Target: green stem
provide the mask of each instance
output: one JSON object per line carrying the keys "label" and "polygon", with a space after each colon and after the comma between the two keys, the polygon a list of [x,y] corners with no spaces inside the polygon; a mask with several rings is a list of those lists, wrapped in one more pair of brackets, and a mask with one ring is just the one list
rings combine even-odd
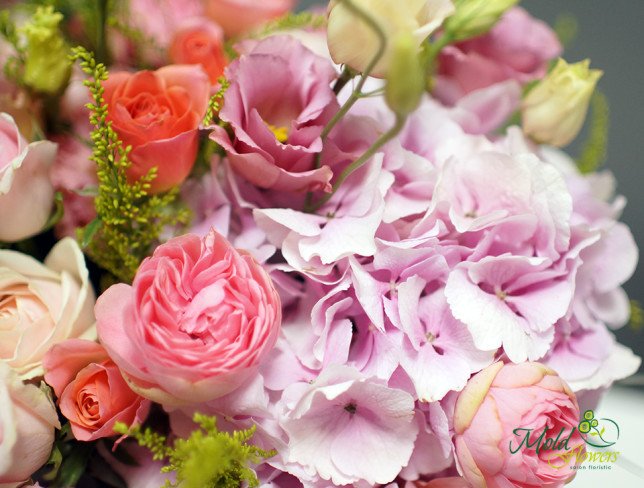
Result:
{"label": "green stem", "polygon": [[305,206],[305,211],[310,213],[316,211],[329,201],[348,177],[373,157],[376,152],[383,146],[397,135],[403,129],[406,119],[401,116],[396,116],[396,122],[386,133],[382,134],[366,152],[342,171],[335,182],[331,192],[327,194],[316,203]]}
{"label": "green stem", "polygon": [[384,55],[387,43],[386,35],[381,27],[375,19],[367,12],[353,3],[352,0],[343,0],[349,10],[350,10],[363,20],[367,25],[373,29],[378,39],[378,49],[360,78],[350,97],[325,127],[322,132],[321,137],[324,140],[330,133],[335,126],[350,109],[360,97],[361,92],[363,87],[374,68]]}
{"label": "green stem", "polygon": [[[326,125],[323,129],[320,136],[323,143],[333,129],[337,124],[349,111],[353,106],[362,96],[362,89],[372,71],[384,55],[387,44],[387,40],[385,32],[375,19],[366,11],[354,4],[352,0],[341,0],[347,7],[351,11],[364,21],[368,26],[372,28],[378,39],[378,47],[376,53],[362,74],[356,86],[348,99],[339,110]],[[340,91],[351,78],[352,70],[346,66],[334,87],[334,91],[337,95]],[[307,192],[304,206],[305,210],[311,207],[313,196],[312,192]],[[314,168],[317,169],[321,167],[321,160],[322,152],[315,155],[314,164]]]}
{"label": "green stem", "polygon": [[347,83],[355,76],[355,72],[347,66],[345,66],[342,72],[336,81],[333,87],[333,91],[337,96]]}
{"label": "green stem", "polygon": [[107,25],[109,5],[108,6],[109,0],[99,0],[97,8],[96,42],[96,54],[97,62],[107,64]]}

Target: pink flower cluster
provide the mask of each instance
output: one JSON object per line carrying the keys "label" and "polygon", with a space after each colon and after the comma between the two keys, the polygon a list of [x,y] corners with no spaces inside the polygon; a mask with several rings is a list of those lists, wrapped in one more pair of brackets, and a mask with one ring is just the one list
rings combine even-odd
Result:
{"label": "pink flower cluster", "polygon": [[[108,122],[131,151],[127,178],[134,181],[156,168],[151,194],[177,189],[194,216],[188,233],[178,236],[166,228],[159,244],[140,265],[133,282],[112,284],[95,300],[80,247],[71,238],[60,239],[43,263],[13,250],[0,250],[0,486],[20,486],[46,462],[58,423],[56,404],[77,442],[115,437],[114,424],[140,425],[153,415],[168,415],[172,436],[189,436],[194,412],[216,416],[223,431],[257,428],[253,443],[277,453],[254,468],[264,488],[351,486],[422,487],[561,487],[574,476],[574,469],[552,468],[552,458],[538,451],[511,452],[517,427],[570,431],[569,447],[583,449],[583,437],[576,430],[583,401],[636,371],[641,361],[611,333],[629,320],[630,303],[622,287],[635,270],[639,253],[629,228],[619,221],[624,202],[609,171],[582,174],[572,159],[556,148],[537,145],[517,126],[500,130],[518,107],[525,84],[541,78],[562,49],[552,31],[519,8],[509,10],[488,34],[446,46],[437,58],[436,84],[394,137],[379,145],[396,118],[381,96],[365,96],[343,113],[355,80],[344,85],[324,46],[324,33],[308,30],[243,40],[235,46],[238,57],[229,62],[222,43],[288,11],[293,1],[273,0],[254,7],[248,0],[132,2],[130,26],[158,41],[157,48],[136,53],[152,70],[115,70],[103,84]],[[85,140],[89,134],[80,77],[75,73],[61,101],[62,118],[74,133],[51,135],[52,141],[27,142],[15,117],[0,113],[0,208],[2,241],[19,241],[41,232],[51,212],[54,189],[62,192],[66,214],[56,231],[69,236],[96,217],[89,194],[98,181]],[[125,466],[101,444],[99,450],[130,487],[157,482],[158,463],[125,442],[141,467]],[[112,48],[121,64],[132,63],[132,41],[115,35]],[[222,73],[226,80],[213,125],[203,123],[210,97],[219,91]],[[52,387],[56,406],[46,392],[23,381],[41,377]],[[378,148],[342,182],[342,176],[372,147]],[[380,94],[381,82],[370,78],[374,94]],[[209,169],[194,168],[199,158]]]}

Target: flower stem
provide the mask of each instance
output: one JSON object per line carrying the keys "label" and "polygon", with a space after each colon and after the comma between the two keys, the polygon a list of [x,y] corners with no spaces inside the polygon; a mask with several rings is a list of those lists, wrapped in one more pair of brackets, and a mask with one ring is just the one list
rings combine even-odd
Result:
{"label": "flower stem", "polygon": [[96,30],[96,58],[98,63],[108,64],[107,53],[107,25],[109,5],[108,6],[109,0],[99,0],[96,12],[97,17]]}
{"label": "flower stem", "polygon": [[370,148],[346,168],[342,172],[338,177],[334,184],[331,192],[327,194],[316,203],[305,205],[305,211],[310,213],[316,211],[329,201],[348,177],[370,160],[378,150],[397,135],[401,131],[405,124],[406,118],[401,116],[396,116],[396,122],[390,129],[379,137]]}
{"label": "flower stem", "polygon": [[[378,47],[376,53],[362,74],[356,86],[348,99],[322,130],[320,137],[323,143],[333,129],[337,124],[349,111],[353,106],[362,96],[362,89],[372,71],[384,55],[387,44],[387,38],[384,31],[377,21],[368,12],[354,4],[352,0],[340,0],[350,10],[366,23],[373,30],[377,37],[378,41]],[[345,67],[334,87],[334,91],[337,95],[341,90],[352,78],[353,71],[349,67]],[[308,192],[306,196],[304,206],[305,210],[311,208],[313,196],[312,192]],[[314,161],[314,169],[320,168],[322,152],[316,154]]]}

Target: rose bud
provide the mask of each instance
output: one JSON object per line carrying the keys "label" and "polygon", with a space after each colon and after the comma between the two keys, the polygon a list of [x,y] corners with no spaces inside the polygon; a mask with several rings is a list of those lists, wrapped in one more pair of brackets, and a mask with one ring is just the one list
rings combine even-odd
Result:
{"label": "rose bud", "polygon": [[173,62],[179,64],[199,64],[209,76],[211,84],[216,85],[218,78],[222,75],[227,64],[223,46],[224,42],[224,35],[222,30],[218,25],[201,18],[194,18],[181,25],[174,35],[169,50],[170,57]]}
{"label": "rose bud", "polygon": [[48,460],[54,440],[55,428],[60,428],[56,410],[47,394],[36,386],[23,383],[9,366],[0,362],[0,487],[14,487],[21,486]]}
{"label": "rose bud", "polygon": [[[554,371],[539,363],[504,364],[498,361],[472,377],[457,398],[454,413],[454,441],[459,471],[473,488],[483,488],[487,486],[512,486],[523,487],[542,486],[552,488],[562,486],[574,476],[575,471],[570,469],[560,454],[583,448],[584,442],[576,428],[579,417],[579,407],[574,394],[567,385]],[[543,436],[537,448],[537,441],[543,432]]]}
{"label": "rose bud", "polygon": [[582,128],[595,87],[603,72],[599,70],[589,69],[589,60],[569,65],[566,61],[560,59],[552,71],[528,93],[523,102],[522,109],[522,119],[524,132],[537,142],[560,147],[567,145],[574,139]]}
{"label": "rose bud", "polygon": [[447,32],[456,39],[465,39],[474,37],[485,33],[491,29],[499,20],[506,11],[518,3],[518,0],[463,0],[456,3],[457,7],[455,13],[447,21],[445,27]]}

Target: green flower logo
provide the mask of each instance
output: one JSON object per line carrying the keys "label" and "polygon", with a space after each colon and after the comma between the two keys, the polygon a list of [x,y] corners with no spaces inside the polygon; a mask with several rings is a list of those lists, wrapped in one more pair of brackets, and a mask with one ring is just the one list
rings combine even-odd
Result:
{"label": "green flower logo", "polygon": [[578,429],[586,443],[591,446],[599,448],[604,448],[609,447],[615,444],[619,437],[619,426],[613,420],[605,418],[600,419],[596,419],[593,410],[586,410],[581,421],[578,423]]}

